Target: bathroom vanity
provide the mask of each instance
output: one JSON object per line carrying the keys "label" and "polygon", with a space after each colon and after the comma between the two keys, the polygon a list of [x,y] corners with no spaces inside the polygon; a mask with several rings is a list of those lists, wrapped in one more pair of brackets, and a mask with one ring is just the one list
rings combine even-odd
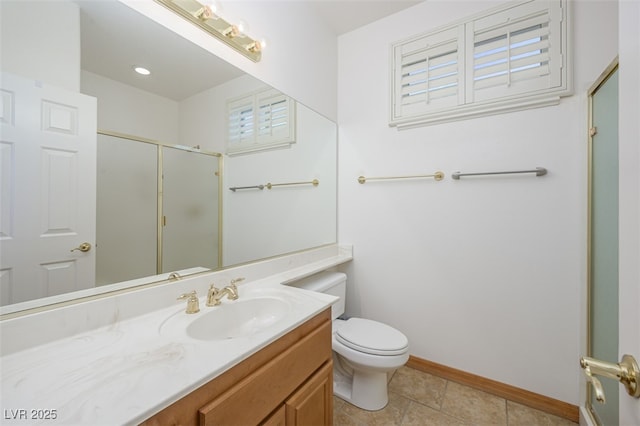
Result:
{"label": "bathroom vanity", "polygon": [[224,373],[147,420],[142,425],[249,425],[253,424],[280,425],[327,425],[332,423],[332,370],[330,309],[327,309]]}
{"label": "bathroom vanity", "polygon": [[[26,419],[53,425],[113,425],[136,424],[158,425],[235,424],[332,424],[332,364],[330,307],[338,298],[283,285],[352,260],[351,250],[332,246],[223,271],[209,273],[109,297],[0,320],[2,374],[0,408],[5,415],[3,424],[25,424]],[[219,287],[238,277],[247,278],[238,288],[238,300],[224,299],[219,306],[209,307],[205,304],[207,290],[214,281]],[[179,295],[196,290],[201,311],[187,315],[185,300],[175,300]],[[49,419],[29,418],[47,411]]]}

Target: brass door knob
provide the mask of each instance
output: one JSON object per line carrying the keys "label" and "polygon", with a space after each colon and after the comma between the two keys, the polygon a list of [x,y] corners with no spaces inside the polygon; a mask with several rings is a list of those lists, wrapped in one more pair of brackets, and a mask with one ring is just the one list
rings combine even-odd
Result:
{"label": "brass door knob", "polygon": [[90,243],[86,242],[84,242],[77,247],[73,249],[70,250],[70,252],[76,251],[87,252],[91,250],[92,246]]}

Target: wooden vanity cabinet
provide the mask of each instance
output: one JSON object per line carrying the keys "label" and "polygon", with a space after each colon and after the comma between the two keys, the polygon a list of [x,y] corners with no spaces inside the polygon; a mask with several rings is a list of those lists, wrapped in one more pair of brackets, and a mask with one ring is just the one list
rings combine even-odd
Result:
{"label": "wooden vanity cabinet", "polygon": [[145,421],[142,425],[270,425],[304,425],[317,426],[331,425],[333,418],[331,328],[330,309],[327,309],[206,384]]}
{"label": "wooden vanity cabinet", "polygon": [[327,363],[311,378],[298,390],[280,407],[261,424],[261,426],[309,425],[331,425],[333,417],[332,408],[332,400],[333,396],[332,385],[332,362]]}

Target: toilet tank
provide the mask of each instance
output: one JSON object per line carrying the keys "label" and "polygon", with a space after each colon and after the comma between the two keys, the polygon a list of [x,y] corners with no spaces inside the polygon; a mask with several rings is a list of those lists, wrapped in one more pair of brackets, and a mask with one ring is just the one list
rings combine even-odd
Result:
{"label": "toilet tank", "polygon": [[346,280],[346,274],[338,272],[323,271],[300,280],[292,282],[287,285],[304,289],[329,294],[340,298],[332,306],[332,319],[336,319],[345,312]]}

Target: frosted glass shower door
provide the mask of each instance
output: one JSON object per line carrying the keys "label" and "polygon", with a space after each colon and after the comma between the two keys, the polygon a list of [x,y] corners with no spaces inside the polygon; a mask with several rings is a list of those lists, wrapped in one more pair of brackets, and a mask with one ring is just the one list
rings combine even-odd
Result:
{"label": "frosted glass shower door", "polygon": [[105,285],[157,274],[157,199],[158,149],[156,145],[104,134],[98,134],[97,190],[96,285]]}
{"label": "frosted glass shower door", "polygon": [[[591,96],[592,136],[591,150],[590,233],[590,342],[590,356],[601,360],[614,361],[619,359],[618,348],[618,267],[619,239],[618,228],[619,206],[618,178],[619,174],[618,155],[618,73],[616,68]],[[618,425],[619,385],[617,381],[605,379],[601,381],[606,397],[606,404],[597,403],[592,391],[590,407],[595,418],[605,426]]]}
{"label": "frosted glass shower door", "polygon": [[219,201],[218,156],[166,147],[162,147],[163,157],[162,205],[163,209],[162,246],[162,272],[170,272],[197,266],[213,269],[217,269],[219,265]]}

